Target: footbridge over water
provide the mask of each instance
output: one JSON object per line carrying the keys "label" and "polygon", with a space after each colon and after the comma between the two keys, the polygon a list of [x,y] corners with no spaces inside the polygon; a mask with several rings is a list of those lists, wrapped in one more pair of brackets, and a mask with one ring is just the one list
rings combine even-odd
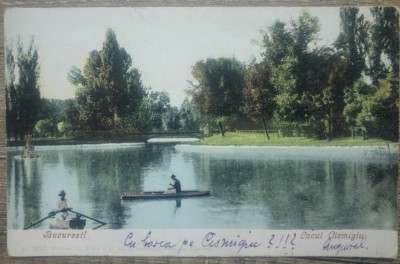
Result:
{"label": "footbridge over water", "polygon": [[194,131],[190,132],[162,132],[150,133],[146,133],[145,137],[148,139],[157,138],[196,138],[200,139],[203,138],[203,133],[199,131]]}

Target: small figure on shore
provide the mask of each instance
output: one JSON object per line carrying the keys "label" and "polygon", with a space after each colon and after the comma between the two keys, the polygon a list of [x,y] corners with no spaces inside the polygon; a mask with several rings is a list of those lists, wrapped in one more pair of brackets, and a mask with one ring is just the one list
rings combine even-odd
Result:
{"label": "small figure on shore", "polygon": [[179,180],[178,180],[174,174],[173,175],[172,173],[171,178],[173,181],[174,182],[169,184],[173,187],[174,190],[175,188],[176,192],[176,193],[180,193],[181,191],[181,184]]}
{"label": "small figure on shore", "polygon": [[24,147],[22,157],[25,158],[32,158],[36,156],[34,152],[34,147],[31,145],[29,140],[27,138],[26,143]]}

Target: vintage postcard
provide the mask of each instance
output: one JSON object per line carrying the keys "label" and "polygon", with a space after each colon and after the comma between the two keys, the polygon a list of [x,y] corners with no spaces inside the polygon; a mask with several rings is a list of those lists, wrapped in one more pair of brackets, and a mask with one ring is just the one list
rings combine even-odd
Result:
{"label": "vintage postcard", "polygon": [[7,8],[4,15],[7,163],[7,242],[9,255],[15,257],[40,256],[138,256],[205,257],[286,256],[397,258],[397,220],[399,69],[399,14],[396,8],[387,6],[337,7],[259,7],[141,7],[119,8]]}

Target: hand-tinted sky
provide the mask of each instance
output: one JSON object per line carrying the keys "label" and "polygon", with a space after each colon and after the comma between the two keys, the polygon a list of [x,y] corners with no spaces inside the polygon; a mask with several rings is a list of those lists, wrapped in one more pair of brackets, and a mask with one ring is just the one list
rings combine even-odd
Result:
{"label": "hand-tinted sky", "polygon": [[[120,46],[125,48],[132,58],[134,66],[142,73],[142,83],[156,91],[167,91],[170,95],[172,105],[179,106],[187,94],[183,91],[188,88],[186,80],[192,80],[191,67],[199,60],[222,57],[234,57],[240,61],[247,62],[253,58],[260,59],[261,48],[253,42],[262,38],[261,31],[278,19],[284,21],[296,19],[303,8],[285,7],[202,7],[180,8],[173,7],[161,8],[150,8],[51,8],[43,9],[13,8],[6,11],[5,18],[5,41],[15,43],[19,35],[27,46],[31,36],[34,36],[39,55],[41,83],[41,93],[43,97],[64,99],[74,97],[75,89],[67,80],[66,76],[72,66],[83,67],[85,59],[90,51],[101,49],[106,30],[110,28],[115,31]],[[335,40],[339,32],[339,8],[332,7],[306,8],[312,15],[319,17],[321,28],[321,43],[328,45]]]}

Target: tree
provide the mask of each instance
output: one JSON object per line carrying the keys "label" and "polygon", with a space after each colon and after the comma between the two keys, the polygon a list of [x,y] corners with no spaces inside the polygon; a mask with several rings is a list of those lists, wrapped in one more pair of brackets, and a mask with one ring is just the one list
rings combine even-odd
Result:
{"label": "tree", "polygon": [[53,137],[57,136],[57,124],[63,120],[64,120],[66,111],[68,106],[68,102],[64,100],[54,99],[50,99],[42,98],[41,101],[41,105],[39,115],[39,119],[46,119],[51,121],[51,137]]}
{"label": "tree", "polygon": [[368,73],[372,80],[372,84],[377,87],[375,93],[370,99],[370,104],[368,109],[371,116],[371,122],[365,123],[369,131],[372,135],[391,140],[398,141],[398,119],[399,97],[398,89],[399,79],[399,14],[396,8],[392,7],[373,7],[371,12],[374,19],[370,28],[370,38],[369,40],[371,48],[370,57],[370,64]]}
{"label": "tree", "polygon": [[33,135],[34,127],[38,119],[40,104],[40,91],[38,82],[39,78],[38,51],[34,45],[34,39],[32,38],[28,48],[25,52],[21,39],[18,40],[17,47],[17,51],[18,81],[16,88],[16,101],[17,115],[16,122],[18,123],[20,138],[24,140],[25,134]]}
{"label": "tree", "polygon": [[[100,71],[102,64],[100,54],[98,51],[91,51],[84,67],[83,76],[73,76],[78,84],[76,92],[76,102],[79,113],[79,118],[80,128],[87,129],[97,130],[111,128],[111,123],[110,118],[113,118],[113,114],[110,111],[109,105],[107,101],[107,95],[104,87],[98,80],[98,76],[101,74]],[[69,79],[73,78],[71,73]],[[80,83],[77,82],[81,79]]]}
{"label": "tree", "polygon": [[6,47],[6,77],[5,75],[6,83],[6,118],[7,136],[10,141],[11,135],[16,139],[18,135],[17,117],[18,111],[17,107],[18,107],[16,87],[15,86],[15,59],[13,53],[12,44],[8,44]]}
{"label": "tree", "polygon": [[[398,37],[399,31],[398,19],[399,15],[395,8],[383,7],[375,7],[370,9],[373,19],[371,23],[366,22],[363,15],[358,15],[358,8],[347,8],[341,9],[341,33],[336,43],[337,47],[349,62],[349,72],[351,73],[345,94],[345,99],[346,105],[343,112],[347,122],[351,128],[354,137],[354,126],[360,126],[363,130],[365,136],[377,136],[384,139],[397,140],[398,134],[398,88],[399,60],[398,56],[399,48],[399,41]],[[364,80],[363,75],[367,76],[371,78],[371,82]]]}
{"label": "tree", "polygon": [[355,7],[346,7],[344,8],[340,8],[340,16],[341,20],[340,25],[340,33],[335,43],[336,48],[342,53],[349,62],[349,69],[350,77],[349,75],[348,85],[352,86],[357,79],[358,81],[366,67],[365,61],[367,52],[369,47],[368,42],[368,33],[369,23],[364,19],[364,15],[359,15],[359,9]]}
{"label": "tree", "polygon": [[263,39],[264,55],[263,62],[267,65],[271,65],[270,78],[270,82],[276,90],[275,102],[276,104],[275,115],[279,125],[284,134],[290,133],[294,130],[299,133],[303,133],[320,137],[324,126],[323,122],[322,99],[322,87],[326,87],[326,75],[327,69],[325,55],[322,49],[313,48],[313,43],[317,38],[319,30],[318,18],[312,16],[306,12],[302,12],[298,19],[291,22],[289,27],[284,22],[276,21],[268,30],[265,34]]}
{"label": "tree", "polygon": [[196,79],[197,83],[190,88],[188,92],[192,96],[193,100],[199,109],[201,113],[212,119],[217,120],[221,135],[224,136],[224,131],[222,123],[223,119],[239,113],[243,102],[243,91],[244,83],[243,76],[245,68],[243,64],[234,59],[224,58],[217,59],[208,59],[205,61],[199,61],[193,66],[192,75]]}
{"label": "tree", "polygon": [[70,125],[71,127],[71,131],[72,133],[80,129],[80,123],[78,122],[79,120],[80,113],[75,99],[67,99],[65,102],[65,110],[63,114],[62,120],[65,120],[62,122],[64,122]]}
{"label": "tree", "polygon": [[206,123],[206,120],[197,107],[196,104],[187,97],[186,97],[182,103],[180,107],[179,113],[180,127],[181,130],[186,132],[191,131],[199,131],[202,126]]}
{"label": "tree", "polygon": [[380,81],[385,79],[390,71],[397,72],[399,71],[399,60],[398,56],[399,52],[399,14],[395,7],[371,7],[371,13],[374,19],[370,27],[370,36],[369,40],[370,44],[369,63],[368,73],[371,77],[374,85],[378,85]]}
{"label": "tree", "polygon": [[335,56],[334,61],[331,62],[332,67],[328,75],[327,86],[323,91],[323,102],[326,108],[327,118],[327,139],[330,140],[335,136],[341,135],[345,126],[345,122],[343,114],[344,107],[345,105],[344,96],[346,84],[348,81],[348,65],[347,61],[342,58]]}
{"label": "tree", "polygon": [[165,120],[166,114],[170,108],[170,100],[169,95],[165,91],[161,92],[156,92],[149,89],[148,94],[142,101],[140,106],[136,114],[131,116],[131,123],[135,125],[140,131],[149,131],[158,132],[163,131],[163,127]]}
{"label": "tree", "polygon": [[273,66],[279,65],[285,57],[294,53],[294,48],[293,43],[294,41],[290,32],[287,28],[285,23],[278,20],[279,21],[275,21],[273,25],[267,28],[267,32],[264,32],[262,45],[264,49],[263,56],[265,61],[269,63]]}
{"label": "tree", "polygon": [[398,87],[398,78],[394,77],[391,73],[387,79],[381,81],[376,92],[371,97],[366,106],[364,106],[362,113],[362,117],[366,116],[370,118],[364,118],[364,125],[370,134],[387,140],[397,141],[399,133],[398,126],[399,128],[399,112],[398,89],[393,89],[393,87]]}
{"label": "tree", "polygon": [[163,125],[163,117],[167,112],[170,108],[170,100],[169,95],[165,92],[150,92],[149,97],[148,95],[150,106],[150,111],[151,115],[150,118],[153,130],[158,131],[162,131]]}
{"label": "tree", "polygon": [[46,136],[50,133],[53,133],[53,127],[52,120],[48,119],[41,119],[43,120],[39,120],[35,125],[35,132],[37,133],[39,137],[48,137]]}
{"label": "tree", "polygon": [[73,128],[71,124],[63,121],[62,121],[57,124],[57,128],[60,133],[65,136],[67,136],[72,132]]}
{"label": "tree", "polygon": [[365,133],[368,129],[368,125],[371,121],[370,103],[370,99],[374,92],[374,88],[370,85],[367,84],[363,78],[358,79],[352,87],[346,87],[345,92],[344,99],[346,104],[344,107],[343,112],[347,123],[351,128],[353,139],[354,137],[354,129],[358,126],[362,127],[365,138]]}
{"label": "tree", "polygon": [[172,131],[173,132],[179,131],[180,127],[179,110],[177,107],[170,107],[164,114],[162,118],[163,124],[163,130],[168,132]]}
{"label": "tree", "polygon": [[132,60],[130,56],[124,48],[120,48],[114,31],[110,29],[106,31],[106,37],[101,50],[99,51],[94,50],[89,53],[89,57],[82,71],[74,66],[68,74],[69,81],[77,87],[76,96],[76,103],[80,113],[79,120],[82,128],[96,130],[111,129],[117,126],[127,126],[132,119],[131,116],[137,112],[145,95],[145,92],[140,79],[140,74],[138,70],[132,67]]}
{"label": "tree", "polygon": [[248,116],[254,120],[261,119],[265,132],[265,134],[269,140],[269,136],[266,123],[266,121],[272,118],[273,112],[275,105],[275,90],[270,81],[270,69],[266,65],[262,64],[256,64],[248,69],[245,73],[244,78],[245,83],[245,87],[243,91],[244,97],[244,106],[243,110]]}

